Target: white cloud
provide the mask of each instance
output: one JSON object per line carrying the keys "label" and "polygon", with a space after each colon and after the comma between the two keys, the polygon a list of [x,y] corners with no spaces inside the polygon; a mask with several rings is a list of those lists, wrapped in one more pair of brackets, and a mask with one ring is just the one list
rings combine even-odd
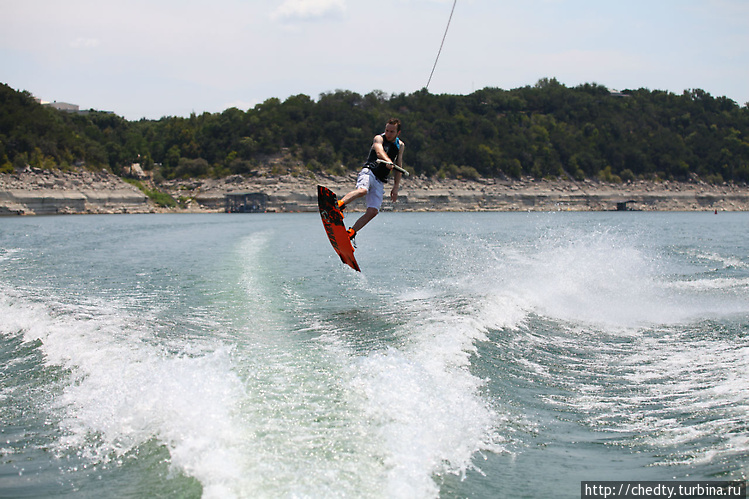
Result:
{"label": "white cloud", "polygon": [[271,15],[272,19],[285,21],[286,20],[304,20],[321,18],[333,15],[336,16],[343,14],[346,8],[345,4],[345,0],[285,0]]}

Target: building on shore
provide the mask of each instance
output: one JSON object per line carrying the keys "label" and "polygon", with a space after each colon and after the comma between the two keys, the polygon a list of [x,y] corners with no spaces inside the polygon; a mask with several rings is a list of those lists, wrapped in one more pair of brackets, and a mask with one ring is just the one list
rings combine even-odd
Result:
{"label": "building on shore", "polygon": [[258,213],[265,212],[268,201],[268,195],[261,192],[241,192],[237,193],[227,193],[225,199],[225,211],[228,213]]}
{"label": "building on shore", "polygon": [[75,104],[68,103],[62,102],[55,102],[48,103],[42,103],[42,104],[53,108],[58,110],[67,112],[72,113],[79,113],[80,111],[79,105]]}

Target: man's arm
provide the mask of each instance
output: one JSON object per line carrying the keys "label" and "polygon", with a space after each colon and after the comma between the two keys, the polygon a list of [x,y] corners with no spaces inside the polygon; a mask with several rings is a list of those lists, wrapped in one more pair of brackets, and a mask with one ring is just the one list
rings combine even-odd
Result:
{"label": "man's arm", "polygon": [[403,168],[403,162],[402,164],[403,158],[402,160],[405,149],[405,143],[401,140],[400,143],[399,153],[396,160],[396,164],[402,168]]}
{"label": "man's arm", "polygon": [[385,151],[383,145],[383,138],[379,135],[375,135],[373,142],[373,148],[378,158],[383,160],[389,162],[391,161],[389,157]]}
{"label": "man's arm", "polygon": [[[394,203],[397,201],[399,186],[402,175],[401,171],[395,170],[394,173],[394,183],[393,187],[391,191],[391,199]],[[397,165],[402,168],[403,166],[403,156],[405,149],[405,144],[400,140],[400,146],[399,153],[396,160]]]}

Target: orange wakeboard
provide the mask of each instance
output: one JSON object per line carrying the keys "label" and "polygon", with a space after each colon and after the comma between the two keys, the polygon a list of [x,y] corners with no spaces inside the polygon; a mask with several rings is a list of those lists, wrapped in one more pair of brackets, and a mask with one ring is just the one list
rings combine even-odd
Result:
{"label": "orange wakeboard", "polygon": [[354,257],[354,249],[352,245],[347,231],[343,222],[343,215],[337,206],[337,197],[335,193],[323,186],[318,185],[318,205],[323,224],[331,244],[343,263],[348,265],[355,270],[360,272],[360,269]]}

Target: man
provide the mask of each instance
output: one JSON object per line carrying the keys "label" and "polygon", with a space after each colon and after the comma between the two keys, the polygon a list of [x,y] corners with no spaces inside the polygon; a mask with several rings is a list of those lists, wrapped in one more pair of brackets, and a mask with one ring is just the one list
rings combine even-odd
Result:
{"label": "man", "polygon": [[[356,199],[366,195],[366,211],[348,231],[349,237],[353,240],[357,233],[371,220],[377,215],[382,204],[385,184],[394,164],[402,168],[402,161],[405,145],[399,138],[401,130],[401,121],[395,118],[391,118],[386,125],[384,133],[375,136],[366,162],[357,179],[356,189],[345,195],[338,203],[340,209],[344,210],[347,204]],[[394,184],[390,194],[392,202],[397,201],[401,172],[396,170],[394,176]],[[385,161],[378,163],[378,159]]]}

